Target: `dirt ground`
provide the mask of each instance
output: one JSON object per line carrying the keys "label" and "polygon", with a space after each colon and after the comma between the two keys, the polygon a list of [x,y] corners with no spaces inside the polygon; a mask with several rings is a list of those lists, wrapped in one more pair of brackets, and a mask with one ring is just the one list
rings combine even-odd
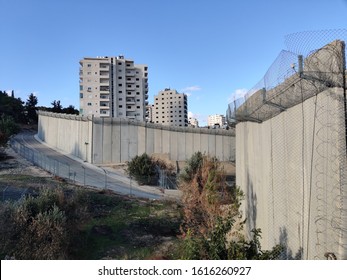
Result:
{"label": "dirt ground", "polygon": [[3,155],[2,158],[0,155],[0,176],[8,174],[15,174],[28,175],[40,177],[51,177],[51,174],[50,174],[44,170],[33,165],[13,151],[11,148],[8,147],[0,151]]}

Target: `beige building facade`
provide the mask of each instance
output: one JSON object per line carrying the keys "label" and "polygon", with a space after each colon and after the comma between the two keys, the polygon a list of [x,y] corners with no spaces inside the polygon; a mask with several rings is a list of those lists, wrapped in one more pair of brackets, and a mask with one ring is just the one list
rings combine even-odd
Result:
{"label": "beige building facade", "polygon": [[208,126],[213,126],[219,124],[219,125],[221,128],[224,124],[225,126],[226,120],[224,115],[214,114],[216,115],[209,115],[208,118]]}
{"label": "beige building facade", "polygon": [[153,123],[166,125],[173,126],[188,126],[188,106],[187,95],[183,93],[179,93],[173,89],[166,88],[158,93],[158,95],[154,96],[154,106],[152,115],[152,119]]}
{"label": "beige building facade", "polygon": [[79,74],[80,80],[80,114],[85,116],[108,117],[115,117],[145,121],[146,115],[146,108],[148,96],[148,69],[147,65],[136,65],[133,60],[126,59],[122,56],[116,57],[107,57],[85,58],[80,61],[80,70]]}
{"label": "beige building facade", "polygon": [[199,127],[199,123],[197,119],[192,117],[190,117],[188,121],[188,125],[191,127],[197,127],[195,128]]}

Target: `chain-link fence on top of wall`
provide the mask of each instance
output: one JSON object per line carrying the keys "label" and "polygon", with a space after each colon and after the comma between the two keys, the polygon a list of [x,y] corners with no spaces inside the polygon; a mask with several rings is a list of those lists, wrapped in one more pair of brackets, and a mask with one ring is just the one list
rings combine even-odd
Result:
{"label": "chain-link fence on top of wall", "polygon": [[[141,185],[138,184],[135,179],[121,173],[112,171],[112,168],[100,167],[93,166],[92,168],[88,168],[83,164],[70,164],[50,157],[40,152],[18,142],[13,139],[10,143],[13,150],[27,160],[37,166],[45,170],[54,176],[68,180],[73,183],[85,186],[89,186],[104,189],[109,189],[121,194],[138,196],[142,197],[151,198],[151,188],[141,192]],[[175,176],[171,176],[164,170],[159,170],[158,174],[149,180],[154,193],[158,190],[164,193],[166,189],[176,189],[177,187]],[[2,190],[5,191],[4,197],[8,197],[6,192],[10,190]]]}
{"label": "chain-link fence on top of wall", "polygon": [[249,227],[261,227],[263,231],[262,240],[267,248],[279,243],[285,247],[285,252],[281,257],[285,259],[324,259],[328,258],[347,259],[347,175],[346,152],[346,66],[345,43],[347,39],[347,30],[330,30],[326,31],[297,33],[286,37],[287,50],[282,51],[261,80],[244,97],[229,104],[227,114],[229,124],[236,125],[236,154],[237,182],[246,193],[246,214]]}
{"label": "chain-link fence on top of wall", "polygon": [[[285,37],[285,43],[288,49],[282,50],[267,71],[263,78],[241,98],[236,99],[229,104],[226,113],[227,121],[231,126],[240,121],[253,121],[260,122],[270,118],[278,114],[287,108],[294,106],[304,100],[313,96],[316,92],[311,88],[318,86],[317,90],[322,91],[322,88],[327,88],[337,86],[341,86],[342,77],[345,67],[341,67],[346,59],[345,54],[341,58],[336,51],[338,48],[338,43],[327,48],[327,52],[331,53],[335,52],[334,61],[321,59],[319,67],[315,53],[322,48],[326,48],[329,43],[341,41],[347,42],[347,29],[340,29],[338,30],[314,31],[291,34]],[[306,88],[304,93],[299,83],[302,79],[302,75],[306,75],[312,81],[316,80],[316,84]],[[286,91],[288,87],[296,85],[296,91],[292,91],[290,96],[286,96],[286,99],[281,98],[282,93]]]}

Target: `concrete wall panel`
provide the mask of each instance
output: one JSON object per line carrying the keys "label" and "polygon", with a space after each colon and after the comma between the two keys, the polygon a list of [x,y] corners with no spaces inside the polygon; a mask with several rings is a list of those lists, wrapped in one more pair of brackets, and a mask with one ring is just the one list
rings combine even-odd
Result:
{"label": "concrete wall panel", "polygon": [[150,155],[154,153],[156,149],[155,144],[158,139],[156,138],[155,131],[154,129],[145,127],[146,138],[139,138],[139,145],[142,141],[142,139],[146,139],[146,142],[145,151],[143,151]]}
{"label": "concrete wall panel", "polygon": [[145,128],[147,127],[142,126],[138,126],[138,132],[137,139],[144,139],[141,141],[137,141],[138,143],[138,154],[141,155],[146,152],[147,148],[147,144],[149,141],[149,139],[153,137],[151,134],[154,134]]}
{"label": "concrete wall panel", "polygon": [[159,154],[163,154],[163,135],[162,137],[163,130],[161,129],[148,128],[154,135],[154,153]]}
{"label": "concrete wall panel", "polygon": [[170,160],[175,161],[179,160],[178,153],[178,135],[177,131],[170,131]]}
{"label": "concrete wall panel", "polygon": [[121,156],[121,128],[119,124],[119,120],[117,119],[113,119],[112,139],[112,162],[115,163],[120,163],[121,161],[120,154]]}

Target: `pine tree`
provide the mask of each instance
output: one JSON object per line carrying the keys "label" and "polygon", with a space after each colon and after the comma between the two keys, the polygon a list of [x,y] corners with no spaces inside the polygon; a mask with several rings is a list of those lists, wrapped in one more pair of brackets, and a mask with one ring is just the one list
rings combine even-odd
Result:
{"label": "pine tree", "polygon": [[38,119],[36,111],[36,106],[38,102],[38,100],[36,96],[32,93],[31,93],[28,98],[25,105],[25,109],[27,114],[27,118],[29,123],[37,123]]}

